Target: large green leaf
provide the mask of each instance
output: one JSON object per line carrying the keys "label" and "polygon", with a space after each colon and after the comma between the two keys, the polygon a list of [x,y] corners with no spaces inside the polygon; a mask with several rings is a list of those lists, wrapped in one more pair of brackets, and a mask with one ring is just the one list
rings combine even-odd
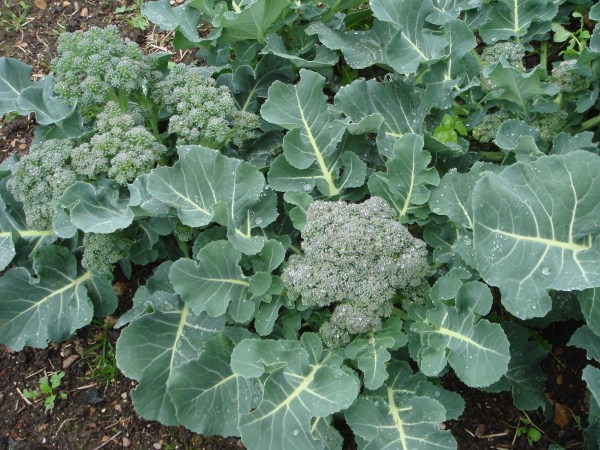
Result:
{"label": "large green leaf", "polygon": [[235,8],[235,10],[224,13],[220,25],[223,29],[223,38],[230,40],[240,40],[249,39],[264,43],[265,37],[271,26],[275,24],[284,11],[290,9],[292,3],[288,0],[256,0],[243,9]]}
{"label": "large green leaf", "polygon": [[[481,387],[488,386],[498,381],[507,371],[510,358],[509,342],[500,325],[490,322],[480,317],[489,313],[492,306],[492,297],[487,286],[482,283],[463,283],[462,279],[468,278],[469,272],[463,269],[454,269],[438,280],[431,291],[432,302],[426,307],[414,304],[409,309],[409,314],[413,322],[410,328],[411,332],[419,334],[420,346],[414,356],[418,361],[421,371],[428,376],[438,376],[448,362],[461,380],[466,384],[473,387]],[[444,300],[455,300],[454,306],[448,306]]]}
{"label": "large green leaf", "polygon": [[435,168],[427,168],[431,160],[431,155],[423,149],[424,142],[421,136],[414,134],[408,134],[395,143],[393,150],[393,158],[386,163],[387,172],[376,172],[369,178],[368,185],[371,194],[379,196],[387,200],[396,210],[400,221],[405,220],[407,215],[410,211],[411,206],[425,204],[429,198],[428,185],[438,185],[439,177]]}
{"label": "large green leaf", "polygon": [[5,269],[12,260],[16,254],[13,238],[13,232],[15,228],[14,219],[9,214],[3,199],[0,196],[0,271]]}
{"label": "large green leaf", "polygon": [[486,44],[492,44],[498,41],[507,40],[513,37],[521,37],[526,35],[533,21],[551,21],[557,13],[558,9],[557,2],[550,0],[497,0],[489,7],[488,16],[490,20],[480,27],[479,32],[482,38]]}
{"label": "large green leaf", "polygon": [[21,93],[18,100],[19,108],[23,111],[33,112],[37,122],[41,125],[51,125],[66,120],[71,114],[75,112],[76,104],[68,105],[53,94],[53,76],[49,75],[42,80],[24,89]]}
{"label": "large green leaf", "polygon": [[198,31],[198,25],[200,24],[201,18],[199,11],[187,5],[183,5],[176,7],[172,7],[169,0],[160,0],[156,1],[145,2],[142,6],[141,12],[152,22],[165,30],[171,31],[176,30],[182,33],[188,41],[196,43],[201,41]]}
{"label": "large green leaf", "polygon": [[382,155],[388,158],[393,158],[392,148],[396,140],[409,133],[419,134],[427,110],[421,107],[421,92],[412,85],[399,79],[391,81],[378,82],[374,80],[365,81],[360,79],[340,89],[335,98],[335,105],[349,120],[349,131],[353,133],[378,133],[377,140],[379,150]]}
{"label": "large green leaf", "polygon": [[[95,186],[82,181],[78,181],[67,189],[58,200],[58,206],[64,210],[58,212],[53,221],[53,227],[58,235],[61,235],[56,224],[57,217],[67,217],[73,226],[85,232],[94,233],[109,233],[126,228],[133,222],[133,213],[129,206],[130,199],[128,193],[121,191],[118,185],[111,180],[105,180]],[[62,234],[61,237],[72,237]],[[72,230],[73,235],[76,230]]]}
{"label": "large green leaf", "polygon": [[272,33],[266,36],[265,45],[261,52],[263,54],[271,54],[290,61],[295,67],[300,68],[328,69],[337,63],[339,57],[336,53],[321,45],[317,45],[317,38],[307,35],[301,27],[295,27],[292,31],[292,41],[290,45],[286,45],[281,35]]}
{"label": "large green leaf", "polygon": [[213,317],[223,316],[232,300],[237,303],[247,301],[248,295],[249,280],[245,277],[239,265],[242,254],[227,241],[216,241],[208,244],[201,249],[197,255],[198,263],[190,259],[180,259],[173,264],[169,276],[175,290],[181,295],[184,302],[191,307],[197,315],[205,311]]}
{"label": "large green leaf", "polygon": [[[188,306],[178,301],[175,307],[171,306],[171,310],[162,312],[155,310],[136,319],[122,332],[117,343],[117,365],[125,375],[138,381],[138,385],[131,394],[132,400],[138,414],[149,420],[156,420],[167,425],[179,425],[175,410],[175,406],[167,391],[167,384],[174,370],[189,361],[197,359],[205,342],[210,336],[223,328],[225,324],[225,317],[213,318],[206,314],[194,315]],[[149,340],[149,330],[153,332]]]}
{"label": "large green leaf", "polygon": [[18,102],[19,97],[22,91],[32,85],[30,78],[32,68],[24,63],[15,59],[3,57],[0,60],[0,117],[10,112],[16,112],[22,115],[28,114],[30,110],[26,109],[24,110],[19,107]]}
{"label": "large green leaf", "polygon": [[431,23],[442,25],[452,20],[457,19],[462,11],[481,8],[482,4],[482,0],[434,0],[433,3],[435,10],[427,17],[427,21]]}
{"label": "large green leaf", "polygon": [[583,349],[586,351],[588,359],[595,359],[596,361],[600,361],[600,336],[596,335],[590,328],[584,325],[577,329],[570,338],[568,345],[572,345]]}
{"label": "large green leaf", "polygon": [[34,279],[27,270],[20,267],[9,270],[0,280],[0,341],[15,350],[21,350],[25,345],[45,349],[49,340],[58,342],[68,338],[78,329],[88,324],[92,319],[95,310],[88,294],[87,284],[95,276],[90,272],[78,272],[77,260],[70,250],[65,247],[51,245],[38,249],[34,257],[34,268],[38,277]]}
{"label": "large green leaf", "polygon": [[595,289],[589,289],[579,292],[577,296],[580,304],[582,314],[587,324],[594,333],[600,336],[600,287]]}
{"label": "large green leaf", "polygon": [[[325,78],[315,72],[300,70],[301,80],[296,86],[287,85],[277,81],[269,88],[267,100],[261,109],[261,115],[265,120],[289,130],[284,139],[283,146],[285,161],[276,165],[277,161],[273,164],[274,173],[269,172],[269,182],[274,189],[293,190],[303,190],[305,185],[310,192],[315,184],[321,193],[328,196],[336,196],[345,188],[362,186],[366,173],[366,166],[354,153],[348,152],[342,153],[340,145],[346,126],[336,118],[327,103],[323,90]],[[279,187],[272,182],[272,177],[276,181],[287,178],[288,188],[280,182]],[[344,169],[343,177],[338,175],[342,165]]]}
{"label": "large green leaf", "polygon": [[324,351],[319,337],[311,333],[304,333],[300,342],[250,339],[241,342],[233,351],[231,365],[234,373],[247,378],[257,378],[261,384],[264,393],[262,400],[257,408],[240,417],[240,428],[242,440],[249,450],[278,449],[290,448],[307,450],[323,448],[323,443],[313,436],[311,428],[311,419],[315,417],[325,417],[349,407],[357,396],[359,387],[358,379],[354,373],[341,367],[344,358],[337,352]]}
{"label": "large green leaf", "polygon": [[396,450],[448,450],[457,448],[455,440],[449,432],[440,430],[438,425],[450,418],[443,403],[456,401],[444,389],[428,382],[419,374],[413,374],[407,363],[401,362],[390,365],[390,372],[394,374],[383,387],[373,394],[360,396],[345,413],[347,423],[358,437],[358,449],[363,450],[391,449]]}
{"label": "large green leaf", "polygon": [[206,435],[239,436],[238,423],[240,414],[247,413],[260,399],[260,392],[256,380],[246,379],[232,372],[230,365],[231,354],[236,344],[252,335],[246,329],[230,328],[206,341],[199,357],[179,366],[168,380],[168,393],[175,407],[179,423],[183,425],[194,432]]}
{"label": "large green leaf", "polygon": [[402,74],[414,73],[421,62],[430,63],[444,56],[448,41],[443,37],[429,29],[425,25],[427,16],[435,11],[432,0],[372,0],[371,5],[374,14],[378,19],[394,24],[399,30],[386,46],[387,61],[394,70]]}
{"label": "large green leaf", "polygon": [[263,98],[267,96],[268,89],[273,82],[277,80],[282,81],[292,81],[295,75],[292,65],[287,60],[271,55],[265,55],[257,65],[255,71],[251,66],[244,65],[237,68],[234,73],[221,75],[217,80],[218,84],[228,86],[234,98],[239,109],[243,111],[258,112],[259,108],[258,102],[258,98]]}
{"label": "large green leaf", "polygon": [[367,389],[374,390],[379,389],[389,375],[387,368],[387,363],[392,358],[388,350],[396,350],[407,343],[406,335],[402,331],[402,321],[398,318],[393,317],[386,320],[383,325],[381,330],[376,333],[370,332],[362,336],[356,338],[345,348],[345,355],[349,358],[356,361],[358,368],[364,373],[364,384]]}
{"label": "large green leaf", "polygon": [[597,237],[600,230],[600,157],[585,151],[578,151],[562,156],[544,156],[531,163],[517,163],[496,174],[488,172],[477,183],[473,194],[474,244],[479,272],[487,283],[500,287],[503,303],[508,311],[520,318],[542,317],[551,309],[551,301],[546,290],[578,290],[600,286],[600,241]]}
{"label": "large green leaf", "polygon": [[[253,208],[264,209],[264,201],[270,202],[274,198],[265,194],[265,185],[264,176],[251,164],[237,159],[225,157],[217,151],[199,146],[183,146],[178,149],[179,160],[174,166],[155,169],[148,178],[148,191],[160,201],[177,208],[177,213],[183,224],[195,227],[205,226],[214,221],[222,225],[228,225],[230,239],[240,250],[256,253],[262,246],[264,239],[251,237],[252,228],[266,226],[270,222],[253,213]],[[246,249],[245,244],[252,247],[252,251]]]}
{"label": "large green leaf", "polygon": [[386,46],[397,32],[396,28],[393,24],[377,20],[374,20],[372,28],[367,31],[360,31],[342,32],[332,29],[320,22],[315,22],[307,27],[306,33],[311,35],[317,34],[321,43],[329,49],[337,50],[341,50],[344,55],[345,62],[351,67],[355,69],[363,69],[375,65],[389,66],[386,55]]}
{"label": "large green leaf", "polygon": [[548,356],[546,350],[542,348],[541,344],[530,339],[531,335],[528,329],[511,322],[506,322],[504,326],[510,345],[510,353],[511,357],[507,373],[496,383],[484,389],[490,392],[498,392],[511,390],[514,405],[518,408],[524,410],[535,410],[544,406],[546,402],[545,387],[546,376],[539,364]]}

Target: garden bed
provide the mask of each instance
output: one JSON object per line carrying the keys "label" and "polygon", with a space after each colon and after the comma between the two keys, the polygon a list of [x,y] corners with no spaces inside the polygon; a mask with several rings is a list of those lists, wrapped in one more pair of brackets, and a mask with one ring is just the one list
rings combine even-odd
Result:
{"label": "garden bed", "polygon": [[[128,280],[119,271],[114,286],[120,301],[117,312],[106,318],[98,319],[64,343],[51,343],[47,349],[26,348],[18,353],[0,344],[0,449],[118,449],[122,448],[157,449],[243,449],[243,445],[238,438],[203,437],[182,427],[169,427],[138,417],[132,405],[130,393],[137,383],[122,375],[116,367],[115,349],[120,330],[112,329],[120,315],[131,307],[133,295],[150,275],[151,269],[133,265],[133,276]],[[547,411],[521,411],[514,406],[510,393],[492,394],[468,387],[451,371],[441,378],[441,385],[446,389],[460,394],[465,401],[465,409],[459,419],[445,422],[439,427],[451,431],[460,449],[508,449],[547,448],[553,443],[568,449],[584,449],[583,430],[588,424],[589,396],[581,371],[590,364],[584,350],[567,345],[571,336],[584,322],[569,321],[556,323],[545,329],[533,329],[549,351],[541,366],[546,379],[544,391],[548,402]],[[136,6],[132,1],[48,1],[9,0],[10,5],[0,7],[0,47],[2,55],[17,58],[33,67],[32,77],[37,80],[47,73],[50,61],[56,54],[56,38],[62,32],[115,24],[124,36],[136,42],[147,52],[163,49],[172,50],[172,34],[157,29],[151,23],[146,31],[131,27],[137,12],[114,13],[118,7]],[[26,155],[37,125],[32,116],[10,116],[0,121],[0,162],[12,155]],[[65,374],[56,390],[67,394],[65,399],[57,398],[52,409],[45,412],[43,402],[25,398],[24,391],[38,389],[40,377],[61,371]],[[345,449],[356,448],[350,429],[342,424]],[[193,61],[193,51],[175,51],[177,60]],[[531,429],[538,429],[542,437],[529,443],[527,432]]]}

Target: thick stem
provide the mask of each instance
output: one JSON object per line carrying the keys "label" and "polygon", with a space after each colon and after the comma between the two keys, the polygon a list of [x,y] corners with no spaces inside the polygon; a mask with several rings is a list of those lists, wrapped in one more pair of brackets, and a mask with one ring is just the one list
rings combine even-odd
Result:
{"label": "thick stem", "polygon": [[482,152],[478,152],[481,160],[486,161],[494,162],[498,162],[503,161],[506,156],[505,154],[501,152],[485,151],[480,151]]}
{"label": "thick stem", "polygon": [[177,238],[175,238],[177,242],[179,248],[183,254],[185,258],[189,258],[190,257],[189,252],[189,248],[187,243]]}
{"label": "thick stem", "polygon": [[599,115],[585,121],[581,124],[580,131],[585,131],[600,125],[600,115]]}
{"label": "thick stem", "polygon": [[540,64],[546,73],[547,72],[549,71],[547,69],[548,65],[548,45],[547,41],[542,41],[540,47]]}

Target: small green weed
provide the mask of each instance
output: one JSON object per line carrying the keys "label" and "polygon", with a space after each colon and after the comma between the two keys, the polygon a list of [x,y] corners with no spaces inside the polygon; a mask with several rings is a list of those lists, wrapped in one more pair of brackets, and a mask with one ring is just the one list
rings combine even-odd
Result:
{"label": "small green weed", "polygon": [[91,370],[86,379],[98,381],[108,384],[115,380],[118,375],[119,371],[116,364],[114,344],[110,340],[109,331],[112,326],[109,322],[98,319],[91,323],[99,329],[95,336],[96,340],[96,344],[91,347],[85,352],[84,357]]}
{"label": "small green weed", "polygon": [[136,28],[141,30],[145,30],[148,28],[149,24],[148,20],[143,16],[141,12],[141,8],[143,4],[143,0],[136,0],[134,5],[124,6],[119,7],[115,9],[115,14],[127,14],[127,17],[125,19],[132,28]]}
{"label": "small green weed", "polygon": [[39,399],[43,399],[46,412],[53,409],[57,398],[64,400],[67,398],[67,394],[62,391],[57,391],[65,374],[64,370],[51,375],[49,379],[47,375],[39,378],[39,388],[31,391],[27,389],[23,389],[23,396],[27,399],[35,400]]}
{"label": "small green weed", "polygon": [[32,20],[28,15],[30,10],[33,5],[29,2],[22,0],[15,4],[10,0],[2,0],[3,5],[0,9],[0,28],[4,28],[7,32],[14,32],[19,31],[27,25]]}
{"label": "small green weed", "polygon": [[520,436],[525,435],[530,446],[532,446],[540,441],[542,436],[541,432],[537,429],[530,419],[528,418],[521,418],[521,425],[517,428],[516,433],[516,437]]}

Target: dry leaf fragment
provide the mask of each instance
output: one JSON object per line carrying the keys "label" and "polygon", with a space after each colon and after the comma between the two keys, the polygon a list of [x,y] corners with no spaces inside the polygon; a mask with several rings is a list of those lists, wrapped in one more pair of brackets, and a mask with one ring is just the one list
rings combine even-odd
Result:
{"label": "dry leaf fragment", "polygon": [[72,354],[74,355],[68,356],[65,360],[64,358],[62,366],[64,370],[65,369],[69,368],[80,356],[76,354]]}
{"label": "dry leaf fragment", "polygon": [[37,8],[41,10],[45,10],[47,8],[47,4],[46,0],[34,0],[34,4]]}
{"label": "dry leaf fragment", "polygon": [[557,402],[554,406],[554,416],[553,420],[555,424],[561,427],[567,426],[570,422],[573,413],[569,407],[565,405],[561,404]]}

